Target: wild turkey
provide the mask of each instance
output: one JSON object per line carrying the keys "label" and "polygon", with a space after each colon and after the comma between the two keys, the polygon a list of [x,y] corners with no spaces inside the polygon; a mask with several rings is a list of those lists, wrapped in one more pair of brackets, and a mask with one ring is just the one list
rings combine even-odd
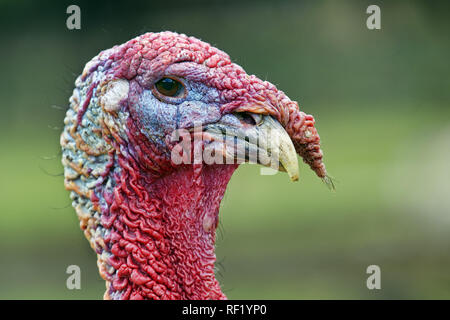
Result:
{"label": "wild turkey", "polygon": [[[104,51],[87,63],[82,74],[77,78],[64,123],[65,127],[61,137],[66,188],[71,191],[71,198],[86,237],[97,254],[100,274],[106,281],[105,299],[226,299],[214,275],[215,256],[214,249],[219,206],[231,175],[243,160],[248,160],[250,151],[278,154],[280,169],[287,171],[293,181],[298,178],[297,152],[324,182],[330,183],[323,163],[319,137],[314,126],[314,118],[300,111],[296,102],[292,101],[272,84],[253,75],[247,75],[241,67],[231,62],[227,54],[195,38],[170,32],[144,34],[123,44]],[[174,153],[183,156],[183,150],[174,151],[180,142],[191,137],[176,137],[173,133],[180,128],[201,140],[196,146],[205,151],[208,147],[226,164],[198,161],[188,152],[188,162],[177,162],[173,157]],[[276,149],[270,149],[267,138],[262,138],[266,129],[272,129],[281,142]],[[239,157],[235,147],[229,147],[228,142],[236,142],[246,150]],[[199,124],[202,128],[199,133],[192,129]],[[249,141],[248,137],[260,139],[258,143]]]}

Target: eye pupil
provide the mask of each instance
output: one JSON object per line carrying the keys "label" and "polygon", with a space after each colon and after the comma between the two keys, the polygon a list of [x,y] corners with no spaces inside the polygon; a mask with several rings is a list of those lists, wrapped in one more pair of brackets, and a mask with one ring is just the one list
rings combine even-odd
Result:
{"label": "eye pupil", "polygon": [[173,90],[176,85],[174,80],[170,79],[171,78],[166,78],[161,80],[161,87],[165,90],[169,90],[167,91]]}
{"label": "eye pupil", "polygon": [[169,78],[164,78],[160,80],[155,84],[157,90],[163,95],[173,97],[179,95],[182,88],[182,84],[179,82],[173,79]]}

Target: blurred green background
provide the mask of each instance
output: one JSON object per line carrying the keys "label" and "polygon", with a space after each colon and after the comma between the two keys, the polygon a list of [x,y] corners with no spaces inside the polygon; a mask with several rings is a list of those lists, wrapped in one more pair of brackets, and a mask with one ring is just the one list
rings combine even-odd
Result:
{"label": "blurred green background", "polygon": [[[261,177],[258,166],[242,165],[232,178],[222,205],[217,245],[219,279],[229,299],[363,299],[450,298],[450,148],[449,3],[433,1],[277,1],[272,3],[261,1],[205,1],[190,3],[173,0],[112,3],[12,1],[0,1],[0,106],[0,298],[101,299],[105,285],[98,275],[95,255],[79,229],[77,218],[64,188],[59,150],[59,135],[74,80],[88,61],[100,51],[148,31],[172,30],[195,36],[224,50],[248,72],[270,81],[300,103],[302,110],[315,116],[323,144],[327,168],[337,181],[337,192],[333,193],[302,163],[300,183],[291,183],[285,174]],[[66,7],[73,3],[81,7],[82,30],[66,29]],[[67,290],[65,269],[72,264],[81,266],[81,290]],[[366,9],[371,3],[381,6],[381,30],[368,31]],[[368,290],[366,268],[374,264],[381,267],[381,290]]]}

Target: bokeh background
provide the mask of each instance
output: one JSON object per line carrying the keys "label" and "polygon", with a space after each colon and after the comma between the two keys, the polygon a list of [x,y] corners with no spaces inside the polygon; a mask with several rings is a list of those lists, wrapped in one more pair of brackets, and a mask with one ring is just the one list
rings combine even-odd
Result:
{"label": "bokeh background", "polygon": [[[195,36],[224,50],[247,71],[272,82],[300,103],[302,110],[315,116],[323,144],[327,168],[336,181],[337,191],[333,193],[302,163],[300,183],[291,183],[285,174],[261,176],[256,165],[242,165],[232,178],[222,205],[217,247],[219,278],[225,293],[232,299],[367,299],[450,298],[450,91],[448,2],[428,1],[239,1],[152,1],[132,2],[22,1],[2,0],[0,4],[0,293],[1,299],[101,299],[105,285],[98,275],[95,256],[78,227],[78,221],[64,187],[60,159],[59,136],[74,81],[86,62],[99,52],[148,31],[171,30]],[[382,30],[366,29],[366,7],[371,4],[380,5]],[[66,267],[73,264],[81,266],[81,290],[67,290],[66,285]],[[82,30],[68,30],[66,8],[73,3],[81,7]],[[366,268],[374,264],[381,267],[381,290],[368,290]]]}

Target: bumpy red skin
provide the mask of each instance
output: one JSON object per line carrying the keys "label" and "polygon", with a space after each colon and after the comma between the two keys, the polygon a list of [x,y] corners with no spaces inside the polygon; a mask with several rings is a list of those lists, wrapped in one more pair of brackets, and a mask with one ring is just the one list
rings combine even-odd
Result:
{"label": "bumpy red skin", "polygon": [[[222,299],[226,298],[214,276],[214,246],[219,207],[228,182],[237,165],[197,165],[173,166],[166,154],[151,144],[138,128],[137,122],[129,108],[132,103],[136,103],[142,90],[151,88],[168,67],[177,68],[177,72],[219,90],[222,114],[245,111],[272,115],[283,125],[293,141],[298,153],[321,178],[326,177],[319,137],[314,126],[314,118],[300,111],[296,102],[292,101],[272,84],[247,74],[241,67],[231,62],[227,54],[195,38],[169,32],[145,34],[113,49],[109,58],[92,67],[92,73],[101,64],[110,79],[127,79],[131,85],[128,98],[122,105],[131,115],[126,124],[126,139],[106,128],[102,134],[112,147],[110,164],[102,177],[112,179],[115,184],[113,192],[108,192],[100,181],[91,195],[92,204],[101,214],[100,224],[109,232],[95,249],[99,255],[104,251],[112,255],[106,263],[114,269],[110,272],[101,267],[101,275],[109,282],[105,298],[136,299]],[[86,101],[78,112],[79,123],[90,101]],[[181,61],[193,62],[183,69],[175,63]]]}
{"label": "bumpy red skin", "polygon": [[[151,88],[155,80],[161,77],[166,68],[178,62],[189,61],[196,63],[190,68],[185,68],[178,71],[221,91],[222,107],[222,113],[226,113],[242,111],[269,114],[273,116],[283,125],[290,136],[299,154],[321,178],[326,178],[326,171],[322,160],[323,154],[320,148],[320,138],[314,125],[315,121],[313,117],[300,111],[297,102],[291,100],[271,83],[260,79],[253,75],[249,75],[237,64],[232,63],[228,55],[222,51],[210,45],[195,38],[168,32],[145,34],[122,45],[110,58],[118,64],[112,71],[115,78],[123,78],[137,82],[134,87],[145,88]],[[205,74],[198,72],[201,68],[206,70]]]}

